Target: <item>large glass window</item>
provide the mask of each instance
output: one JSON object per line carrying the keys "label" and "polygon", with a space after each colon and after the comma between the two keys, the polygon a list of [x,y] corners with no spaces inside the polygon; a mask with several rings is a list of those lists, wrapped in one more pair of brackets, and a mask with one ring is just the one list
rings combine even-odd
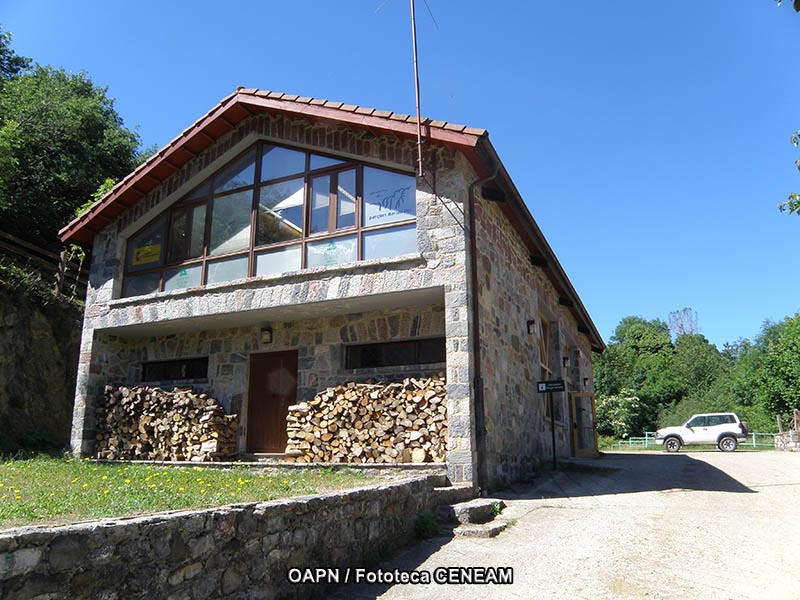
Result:
{"label": "large glass window", "polygon": [[250,228],[252,208],[252,190],[249,190],[215,198],[212,205],[209,254],[216,255],[229,253],[248,248],[250,244]]}
{"label": "large glass window", "polygon": [[321,155],[261,142],[255,145],[189,192],[167,211],[130,238],[126,252],[123,296],[132,296],[315,268],[416,252],[416,181],[414,175],[363,165],[351,160]]}

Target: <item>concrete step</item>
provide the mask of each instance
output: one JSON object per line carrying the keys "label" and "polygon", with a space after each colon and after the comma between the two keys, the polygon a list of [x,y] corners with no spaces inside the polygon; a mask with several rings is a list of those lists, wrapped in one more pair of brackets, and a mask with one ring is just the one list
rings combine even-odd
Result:
{"label": "concrete step", "polygon": [[493,520],[498,513],[505,507],[505,503],[501,500],[486,498],[478,498],[471,500],[451,505],[439,505],[436,510],[436,515],[440,522],[446,522],[466,524],[477,524],[486,523]]}
{"label": "concrete step", "polygon": [[433,502],[434,506],[443,505],[450,505],[470,500],[475,497],[475,492],[471,483],[456,483],[456,484],[438,487],[434,488],[433,493]]}
{"label": "concrete step", "polygon": [[478,538],[490,538],[495,537],[507,527],[508,523],[504,520],[480,524],[462,524],[452,530],[455,536]]}

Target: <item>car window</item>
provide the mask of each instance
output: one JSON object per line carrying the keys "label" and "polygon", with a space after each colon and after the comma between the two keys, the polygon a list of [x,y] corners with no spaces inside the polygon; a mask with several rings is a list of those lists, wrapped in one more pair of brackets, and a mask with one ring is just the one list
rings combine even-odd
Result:
{"label": "car window", "polygon": [[726,423],[730,424],[735,422],[733,415],[723,415],[721,416],[722,420],[721,423]]}
{"label": "car window", "polygon": [[686,425],[688,427],[701,427],[705,426],[706,417],[702,416],[697,416],[690,420]]}
{"label": "car window", "polygon": [[712,415],[707,417],[707,425],[710,426],[715,426],[725,422],[724,417],[719,415]]}

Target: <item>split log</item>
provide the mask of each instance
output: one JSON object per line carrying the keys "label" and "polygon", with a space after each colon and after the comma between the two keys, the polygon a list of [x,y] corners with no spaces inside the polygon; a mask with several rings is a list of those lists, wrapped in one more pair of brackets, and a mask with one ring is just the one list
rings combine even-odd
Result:
{"label": "split log", "polygon": [[176,388],[171,392],[146,386],[124,387],[106,386],[100,406],[96,410],[96,455],[98,459],[167,460],[201,462],[228,458],[235,455],[238,424],[238,416],[225,414],[224,408],[214,399],[203,393],[197,394],[190,389]]}
{"label": "split log", "polygon": [[379,383],[347,383],[323,390],[308,402],[289,407],[287,418],[287,440],[286,452],[288,459],[298,462],[357,462],[364,463],[441,462],[445,460],[447,435],[446,384],[444,376],[418,379],[410,378],[401,382]]}

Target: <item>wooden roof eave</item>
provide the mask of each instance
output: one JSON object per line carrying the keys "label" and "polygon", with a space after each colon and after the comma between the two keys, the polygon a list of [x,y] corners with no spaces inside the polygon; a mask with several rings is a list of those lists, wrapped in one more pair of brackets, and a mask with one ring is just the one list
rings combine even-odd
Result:
{"label": "wooden roof eave", "polygon": [[[402,120],[395,120],[390,117],[361,113],[356,110],[350,112],[324,105],[306,104],[249,94],[238,93],[236,101],[248,106],[306,118],[325,120],[366,128],[384,133],[400,134],[415,139],[417,135],[416,119]],[[423,124],[423,129],[427,130],[426,139],[433,142],[454,144],[460,146],[475,147],[480,139],[485,135],[466,131],[459,131],[430,127]]]}
{"label": "wooden roof eave", "polygon": [[[416,138],[416,120],[405,115],[394,119],[385,117],[385,111],[355,109],[351,112],[323,104],[306,103],[293,100],[280,100],[270,95],[256,95],[245,90],[240,90],[227,97],[122,180],[116,186],[85,213],[72,221],[59,232],[61,241],[89,245],[93,236],[78,233],[102,215],[107,219],[117,216],[120,212],[111,207],[119,204],[129,206],[163,182],[169,175],[157,178],[152,171],[163,163],[168,165],[174,173],[218,139],[206,132],[208,128],[223,122],[225,129],[232,128],[246,118],[260,111],[272,111],[301,117],[342,123],[384,133],[392,133],[411,138]],[[437,143],[465,148],[468,156],[476,167],[479,163],[472,151],[485,134],[485,132],[455,125],[453,130],[426,126],[428,140]],[[92,231],[97,232],[97,227],[88,227]]]}
{"label": "wooden roof eave", "polygon": [[575,289],[520,194],[487,136],[478,147],[478,153],[486,164],[485,171],[494,172],[494,165],[499,165],[499,174],[496,180],[506,193],[507,201],[502,203],[502,209],[528,246],[533,256],[543,260],[545,274],[554,286],[559,296],[559,301],[575,318],[582,332],[587,336],[594,351],[603,351],[605,344]]}

